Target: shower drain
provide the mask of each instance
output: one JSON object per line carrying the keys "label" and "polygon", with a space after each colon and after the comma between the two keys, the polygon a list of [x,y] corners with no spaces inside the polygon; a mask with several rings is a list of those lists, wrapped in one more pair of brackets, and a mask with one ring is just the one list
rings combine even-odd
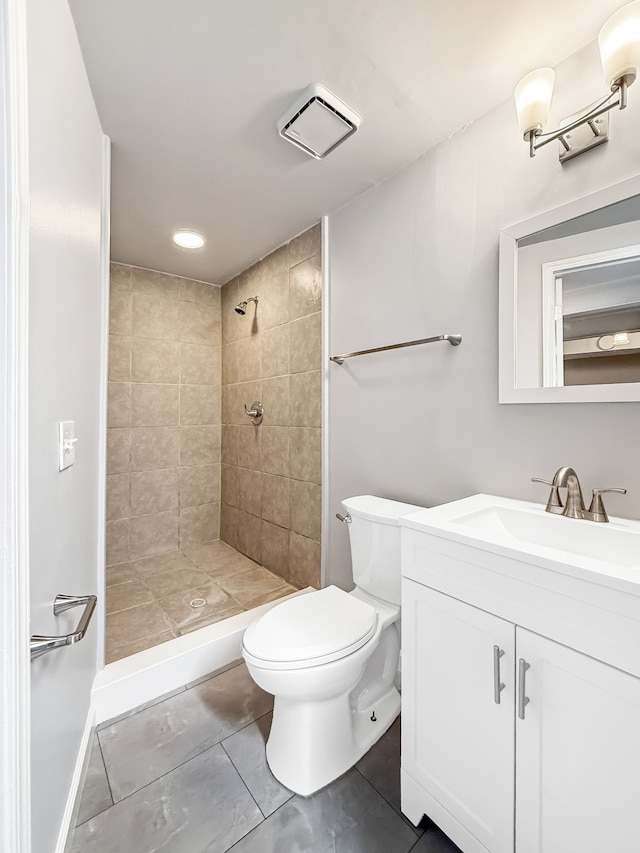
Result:
{"label": "shower drain", "polygon": [[190,601],[190,606],[193,608],[200,608],[206,605],[206,599],[202,598],[196,598]]}

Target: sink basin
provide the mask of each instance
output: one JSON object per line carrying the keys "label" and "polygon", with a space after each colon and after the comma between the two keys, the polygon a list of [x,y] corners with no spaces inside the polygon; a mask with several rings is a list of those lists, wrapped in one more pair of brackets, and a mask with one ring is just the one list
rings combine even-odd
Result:
{"label": "sink basin", "polygon": [[462,542],[473,540],[470,544],[500,553],[506,550],[528,556],[529,561],[540,563],[540,559],[571,569],[581,568],[640,584],[640,522],[610,517],[609,524],[567,518],[545,512],[544,505],[480,494],[409,515],[401,520],[403,525]]}
{"label": "sink basin", "polygon": [[515,508],[498,505],[491,505],[484,508],[461,516],[451,521],[467,530],[476,532],[485,537],[499,540],[510,539],[575,555],[625,566],[640,566],[640,539],[637,532],[630,532],[614,521],[605,524],[567,518],[545,512],[544,507],[535,505],[526,509]]}

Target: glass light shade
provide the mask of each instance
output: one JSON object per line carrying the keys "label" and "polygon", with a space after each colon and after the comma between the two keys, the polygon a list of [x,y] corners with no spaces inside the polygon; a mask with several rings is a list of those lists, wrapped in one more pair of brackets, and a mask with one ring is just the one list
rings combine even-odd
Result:
{"label": "glass light shade", "polygon": [[598,41],[605,78],[608,85],[612,85],[622,77],[626,77],[629,85],[636,79],[640,65],[640,0],[636,0],[621,8],[609,18],[600,31]]}
{"label": "glass light shade", "polygon": [[540,68],[529,73],[517,84],[515,91],[515,99],[520,131],[524,137],[531,130],[543,128],[548,119],[555,78],[555,72],[550,68]]}
{"label": "glass light shade", "polygon": [[182,230],[174,233],[172,238],[175,244],[182,248],[193,249],[203,248],[201,247],[206,243],[204,237],[197,232]]}

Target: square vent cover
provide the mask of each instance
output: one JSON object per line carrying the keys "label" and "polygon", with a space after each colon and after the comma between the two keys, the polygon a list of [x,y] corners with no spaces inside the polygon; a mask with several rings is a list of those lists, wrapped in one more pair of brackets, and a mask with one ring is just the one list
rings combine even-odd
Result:
{"label": "square vent cover", "polygon": [[281,136],[316,159],[322,159],[357,130],[361,121],[360,116],[329,90],[320,84],[316,83],[309,86],[276,126]]}

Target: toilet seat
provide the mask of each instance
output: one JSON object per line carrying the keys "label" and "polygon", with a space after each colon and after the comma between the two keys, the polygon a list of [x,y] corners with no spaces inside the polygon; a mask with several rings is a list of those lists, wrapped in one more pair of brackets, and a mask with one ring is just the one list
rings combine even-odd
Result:
{"label": "toilet seat", "polygon": [[364,646],[376,632],[378,621],[378,614],[372,606],[334,586],[330,586],[321,590],[293,598],[275,607],[247,628],[243,641],[243,651],[259,666],[270,669],[297,669],[316,666],[343,658]]}

